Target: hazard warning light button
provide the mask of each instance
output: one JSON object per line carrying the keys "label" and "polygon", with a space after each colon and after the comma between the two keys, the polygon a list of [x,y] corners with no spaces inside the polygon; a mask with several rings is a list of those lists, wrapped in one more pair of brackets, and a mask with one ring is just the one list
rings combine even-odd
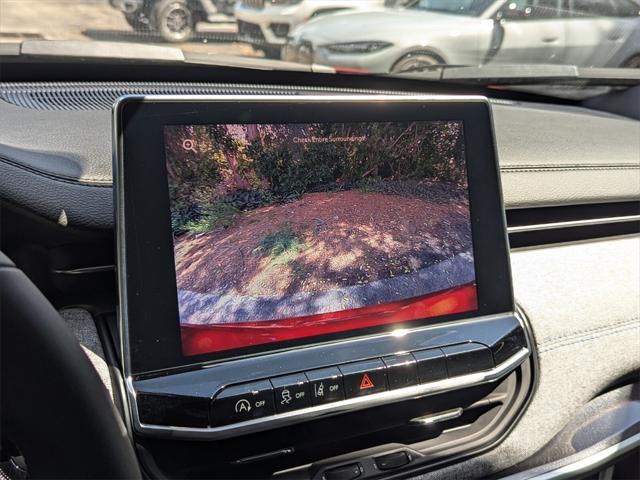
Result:
{"label": "hazard warning light button", "polygon": [[342,365],[339,368],[342,373],[343,377],[346,398],[352,398],[382,392],[387,390],[387,383],[385,365],[380,359],[370,360]]}

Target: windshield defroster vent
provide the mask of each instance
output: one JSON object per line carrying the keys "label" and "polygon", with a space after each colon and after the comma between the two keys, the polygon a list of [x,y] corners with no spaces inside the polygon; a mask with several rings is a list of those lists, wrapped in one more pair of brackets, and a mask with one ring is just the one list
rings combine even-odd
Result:
{"label": "windshield defroster vent", "polygon": [[0,98],[6,102],[25,108],[54,111],[65,110],[75,111],[80,110],[108,110],[119,97],[126,95],[291,95],[316,94],[380,94],[390,95],[407,94],[406,92],[374,90],[313,87],[202,83],[153,83],[149,82],[129,83],[86,83],[52,82],[29,85],[17,83],[7,83],[0,86]]}

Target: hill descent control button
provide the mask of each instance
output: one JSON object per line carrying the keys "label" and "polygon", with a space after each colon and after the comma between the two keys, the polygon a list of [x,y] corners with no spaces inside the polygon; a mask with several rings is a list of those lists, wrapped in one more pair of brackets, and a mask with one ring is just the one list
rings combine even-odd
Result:
{"label": "hill descent control button", "polygon": [[272,378],[271,382],[274,388],[276,409],[278,413],[282,413],[307,407],[311,404],[308,392],[308,382],[306,376],[301,373],[282,377]]}
{"label": "hill descent control button", "polygon": [[228,387],[221,392],[212,402],[211,417],[212,425],[217,426],[244,421],[271,415],[275,413],[274,409],[273,390],[271,384],[266,380]]}
{"label": "hill descent control button", "polygon": [[352,398],[382,392],[387,390],[385,369],[384,363],[379,359],[374,359],[340,366],[343,377],[346,398]]}

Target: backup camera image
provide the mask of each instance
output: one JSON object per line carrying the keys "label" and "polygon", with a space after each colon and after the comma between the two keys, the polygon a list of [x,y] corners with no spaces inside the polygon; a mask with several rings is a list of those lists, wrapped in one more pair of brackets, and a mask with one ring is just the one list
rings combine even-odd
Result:
{"label": "backup camera image", "polygon": [[184,355],[210,353],[378,326],[476,310],[477,303],[462,121],[362,123],[255,124],[166,126],[164,133],[182,346]]}

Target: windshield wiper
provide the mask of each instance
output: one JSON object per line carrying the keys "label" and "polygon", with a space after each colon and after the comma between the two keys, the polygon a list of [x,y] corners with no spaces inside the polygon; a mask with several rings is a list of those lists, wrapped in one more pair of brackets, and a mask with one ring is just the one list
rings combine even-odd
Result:
{"label": "windshield wiper", "polygon": [[585,68],[569,65],[526,64],[506,65],[496,65],[488,64],[481,66],[440,65],[421,68],[393,75],[407,78],[458,83],[501,86],[532,85],[543,85],[598,86],[634,86],[640,84],[640,69],[622,68]]}

